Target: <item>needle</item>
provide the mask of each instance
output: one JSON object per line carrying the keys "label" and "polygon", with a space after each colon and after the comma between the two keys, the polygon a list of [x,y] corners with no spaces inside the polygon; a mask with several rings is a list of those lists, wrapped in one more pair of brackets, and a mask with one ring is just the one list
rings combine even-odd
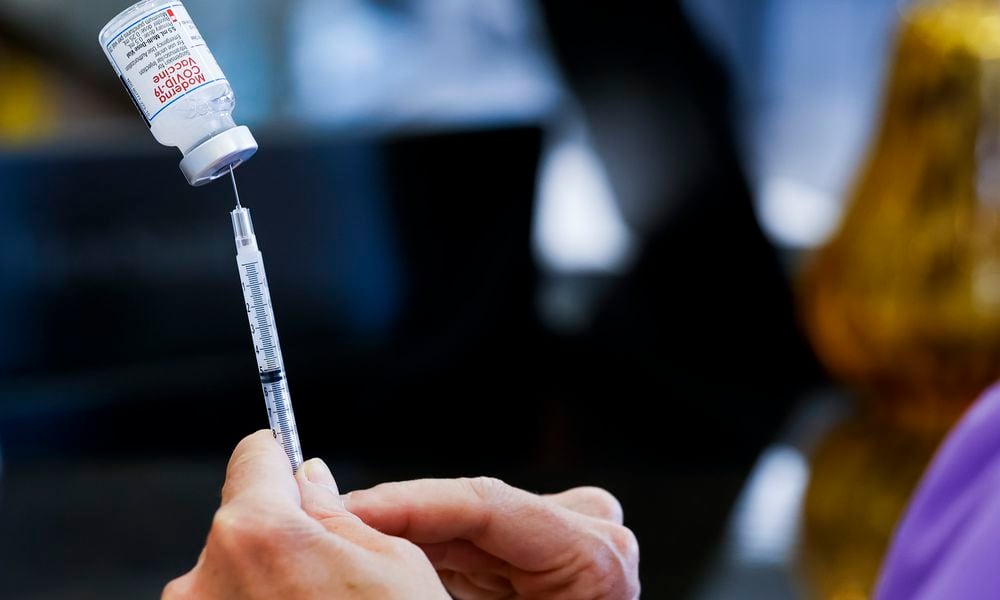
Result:
{"label": "needle", "polygon": [[233,186],[234,191],[236,198],[236,204],[237,208],[242,208],[240,201],[239,193],[235,177],[234,170],[232,165],[230,165],[229,168]]}

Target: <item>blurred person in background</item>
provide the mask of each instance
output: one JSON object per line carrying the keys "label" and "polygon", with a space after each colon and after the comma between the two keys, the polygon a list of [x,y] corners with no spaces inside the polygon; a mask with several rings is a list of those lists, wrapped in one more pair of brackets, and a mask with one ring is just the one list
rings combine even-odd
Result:
{"label": "blurred person in background", "polygon": [[993,599],[1000,597],[1000,573],[995,560],[1000,553],[1000,386],[993,386],[968,412],[950,434],[937,453],[897,529],[894,540],[885,560],[876,595],[879,600],[961,600]]}

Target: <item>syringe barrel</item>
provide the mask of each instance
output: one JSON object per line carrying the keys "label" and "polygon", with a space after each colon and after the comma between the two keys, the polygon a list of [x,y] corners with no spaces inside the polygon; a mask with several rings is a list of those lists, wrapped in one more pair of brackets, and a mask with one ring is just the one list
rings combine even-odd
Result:
{"label": "syringe barrel", "polygon": [[248,209],[239,207],[231,213],[237,249],[237,262],[258,370],[273,435],[287,454],[294,471],[302,464],[302,454],[290,396],[263,258],[257,245],[251,218]]}

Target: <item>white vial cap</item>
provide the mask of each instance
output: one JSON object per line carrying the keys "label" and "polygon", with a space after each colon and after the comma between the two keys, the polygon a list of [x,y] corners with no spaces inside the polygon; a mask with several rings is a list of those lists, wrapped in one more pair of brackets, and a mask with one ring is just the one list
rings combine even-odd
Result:
{"label": "white vial cap", "polygon": [[189,152],[180,163],[180,169],[192,186],[201,186],[229,173],[229,166],[235,168],[253,156],[258,151],[258,144],[247,126],[239,126],[223,132],[207,140]]}

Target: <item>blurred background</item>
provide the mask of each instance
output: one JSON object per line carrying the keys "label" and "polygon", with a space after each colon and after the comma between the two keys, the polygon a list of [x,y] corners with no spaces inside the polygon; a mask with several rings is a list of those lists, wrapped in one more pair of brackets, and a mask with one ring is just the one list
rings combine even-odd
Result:
{"label": "blurred background", "polygon": [[[344,490],[408,478],[494,475],[538,493],[591,483],[619,496],[642,547],[642,589],[647,598],[867,598],[891,532],[921,472],[949,426],[1000,371],[1000,6],[986,0],[679,0],[626,4],[507,0],[186,0],[187,6],[237,92],[236,120],[253,128],[262,149],[239,173],[243,202],[252,209],[268,273],[305,455],[327,458]],[[0,598],[156,598],[164,582],[193,566],[208,528],[230,450],[243,435],[267,425],[234,266],[228,185],[190,189],[177,169],[180,153],[155,143],[95,41],[100,28],[129,4],[121,0],[0,0]]]}

